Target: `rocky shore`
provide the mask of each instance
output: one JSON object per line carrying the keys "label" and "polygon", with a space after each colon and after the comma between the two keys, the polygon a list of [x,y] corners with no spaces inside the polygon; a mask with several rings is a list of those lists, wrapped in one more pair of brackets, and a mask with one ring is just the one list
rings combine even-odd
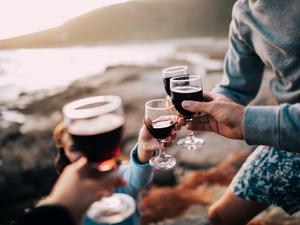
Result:
{"label": "rocky shore", "polygon": [[[166,67],[181,64],[188,65],[194,73],[202,72],[203,68],[208,72],[204,77],[204,89],[209,90],[220,81],[222,74],[222,61],[227,48],[226,40],[214,40],[205,45],[193,44],[179,46],[176,55],[165,59],[156,66],[125,66],[121,65],[107,68],[103,74],[97,74],[74,82],[68,87],[21,96],[17,101],[0,105],[1,109],[0,130],[0,224],[5,224],[21,215],[25,209],[33,206],[37,200],[48,193],[57,177],[53,164],[56,150],[52,138],[52,131],[56,124],[62,120],[61,108],[66,103],[76,99],[91,96],[107,94],[113,94],[121,96],[125,107],[126,121],[125,132],[122,147],[123,153],[127,155],[137,139],[138,132],[142,124],[144,111],[144,103],[151,99],[165,97],[161,75],[161,70]],[[210,168],[215,166],[226,158],[230,152],[236,151],[247,152],[252,148],[241,141],[234,141],[209,133],[197,133],[207,141],[205,147],[197,152],[185,152],[173,146],[169,151],[176,156],[178,163],[174,171],[163,173],[156,172],[155,185],[174,185],[181,182],[187,175],[196,170]],[[180,215],[171,218],[165,217],[159,224],[207,224],[207,206],[192,204],[186,210],[182,210]],[[274,102],[269,92],[263,88],[268,84],[265,82],[259,97],[254,104],[273,104]],[[284,213],[275,208],[271,213],[265,213],[261,218],[275,218],[274,213],[282,218],[288,218]],[[226,185],[211,189],[211,195],[216,197],[225,191]],[[178,132],[178,137],[185,135],[186,129]],[[284,224],[299,224],[292,221]],[[294,220],[299,223],[300,216]],[[280,224],[267,222],[266,224]]]}

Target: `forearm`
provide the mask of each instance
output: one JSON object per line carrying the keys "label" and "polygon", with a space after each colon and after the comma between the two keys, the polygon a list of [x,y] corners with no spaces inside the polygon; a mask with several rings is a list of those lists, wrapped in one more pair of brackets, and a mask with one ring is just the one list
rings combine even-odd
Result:
{"label": "forearm", "polygon": [[130,195],[136,196],[140,190],[146,187],[152,180],[153,174],[153,170],[149,163],[140,163],[137,158],[137,145],[135,145],[135,146],[132,150],[130,156],[130,165],[123,168],[121,172],[127,183],[127,184],[126,188]]}
{"label": "forearm", "polygon": [[237,17],[233,19],[230,25],[229,40],[229,47],[227,53],[225,57],[224,66],[224,75],[222,80],[220,83],[213,91],[220,94],[224,95],[239,104],[246,105],[257,95],[261,82],[264,68],[264,64],[256,53],[252,46],[249,40],[249,33],[245,32],[242,32],[246,30],[239,22]]}
{"label": "forearm", "polygon": [[251,145],[263,145],[274,146],[287,151],[296,152],[300,152],[300,103],[291,105],[287,104],[283,104],[279,106],[252,106],[246,107],[243,124],[244,130],[244,137],[246,142]]}

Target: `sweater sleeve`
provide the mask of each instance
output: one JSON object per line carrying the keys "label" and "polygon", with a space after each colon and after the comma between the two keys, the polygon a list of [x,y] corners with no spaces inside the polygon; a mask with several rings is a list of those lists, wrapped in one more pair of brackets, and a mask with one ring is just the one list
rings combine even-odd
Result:
{"label": "sweater sleeve", "polygon": [[68,225],[75,225],[75,223],[72,218],[68,210],[62,206],[56,205],[45,205],[35,208],[27,213],[19,220],[15,223],[13,224],[18,225],[42,225],[40,224],[47,225],[61,224]]}
{"label": "sweater sleeve", "polygon": [[124,177],[127,184],[125,188],[121,188],[116,191],[121,192],[129,194],[133,196],[134,197],[136,197],[141,189],[145,188],[152,180],[153,174],[153,168],[149,165],[151,164],[147,163],[142,164],[138,161],[137,156],[137,149],[138,145],[136,144],[132,150],[130,156],[130,165],[121,166],[120,170],[120,174]]}
{"label": "sweater sleeve", "polygon": [[274,146],[287,151],[296,152],[300,153],[300,103],[295,104],[284,104],[277,106],[247,106],[244,115],[244,137],[246,142],[251,145],[263,145]]}
{"label": "sweater sleeve", "polygon": [[[225,57],[224,66],[224,73],[222,82],[214,89],[214,91],[223,95],[238,103],[243,105],[247,105],[250,101],[254,99],[257,94],[260,87],[263,72],[264,68],[264,64],[259,57],[255,52],[249,40],[250,40],[251,33],[247,33],[245,25],[240,25],[237,19],[233,19],[230,24],[229,39],[229,47]],[[233,16],[237,13],[238,9],[233,9]]]}

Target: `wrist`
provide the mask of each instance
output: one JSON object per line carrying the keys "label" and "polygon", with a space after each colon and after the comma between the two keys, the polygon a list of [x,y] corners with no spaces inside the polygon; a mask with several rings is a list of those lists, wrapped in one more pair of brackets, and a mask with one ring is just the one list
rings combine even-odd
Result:
{"label": "wrist", "polygon": [[241,110],[239,119],[240,118],[241,118],[239,122],[239,130],[240,136],[241,138],[239,139],[244,139],[244,123],[245,111],[245,107],[243,106],[241,106]]}
{"label": "wrist", "polygon": [[138,162],[143,164],[148,162],[151,157],[147,157],[146,153],[145,155],[146,150],[145,152],[145,147],[143,143],[140,144],[139,142],[138,147],[137,154],[137,158]]}

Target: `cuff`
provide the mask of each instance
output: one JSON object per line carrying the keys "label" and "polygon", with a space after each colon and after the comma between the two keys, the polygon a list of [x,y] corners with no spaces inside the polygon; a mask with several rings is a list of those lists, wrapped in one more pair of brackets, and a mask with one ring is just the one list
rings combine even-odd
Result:
{"label": "cuff", "polygon": [[216,87],[212,89],[213,92],[223,95],[228,98],[235,102],[236,103],[243,105],[247,105],[251,99],[247,98],[244,96],[238,93],[237,93],[233,90],[229,90],[226,88],[219,86]]}
{"label": "cuff", "polygon": [[243,124],[244,138],[247,144],[252,145],[259,145],[278,146],[278,119],[279,107],[273,106],[249,106],[245,108]]}
{"label": "cuff", "polygon": [[144,168],[151,167],[149,163],[148,162],[144,163],[139,162],[137,153],[138,149],[138,144],[136,144],[131,151],[130,158],[131,161],[133,165],[140,168]]}
{"label": "cuff", "polygon": [[138,188],[142,188],[148,184],[149,184],[152,178],[152,173],[153,169],[151,165],[148,163],[140,163],[137,158],[137,151],[138,145],[136,144],[132,150],[130,155],[131,167],[131,175],[130,177],[132,185]]}

